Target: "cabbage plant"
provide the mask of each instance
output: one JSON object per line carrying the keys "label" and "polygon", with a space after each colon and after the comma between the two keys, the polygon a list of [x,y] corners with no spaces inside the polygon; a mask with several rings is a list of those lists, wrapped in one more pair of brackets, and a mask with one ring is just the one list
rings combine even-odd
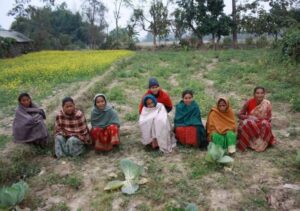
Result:
{"label": "cabbage plant", "polygon": [[14,184],[10,187],[4,187],[0,189],[0,208],[6,209],[4,208],[10,208],[15,206],[21,202],[22,202],[25,197],[26,193],[28,192],[29,188],[27,183],[23,181],[21,181],[19,182]]}
{"label": "cabbage plant", "polygon": [[137,164],[127,158],[120,160],[120,167],[123,172],[125,177],[125,181],[116,180],[114,181],[109,182],[104,189],[105,190],[113,190],[121,188],[121,191],[124,193],[129,194],[133,194],[138,190],[139,186],[139,177],[141,174],[143,170],[143,168]]}
{"label": "cabbage plant", "polygon": [[212,142],[210,142],[208,146],[208,152],[206,158],[208,161],[212,162],[216,162],[224,164],[227,164],[233,162],[234,159],[229,156],[225,155],[225,151],[221,146],[217,145]]}

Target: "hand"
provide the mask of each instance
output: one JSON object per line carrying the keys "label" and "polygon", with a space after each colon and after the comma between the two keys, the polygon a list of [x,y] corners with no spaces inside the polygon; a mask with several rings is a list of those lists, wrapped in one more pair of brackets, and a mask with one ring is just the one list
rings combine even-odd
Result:
{"label": "hand", "polygon": [[252,120],[257,121],[259,119],[257,117],[250,115],[247,117]]}

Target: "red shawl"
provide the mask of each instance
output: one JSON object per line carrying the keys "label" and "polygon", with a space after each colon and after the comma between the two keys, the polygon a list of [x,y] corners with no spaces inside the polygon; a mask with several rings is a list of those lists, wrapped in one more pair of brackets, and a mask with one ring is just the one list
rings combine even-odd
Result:
{"label": "red shawl", "polygon": [[[163,104],[164,106],[172,109],[173,107],[172,102],[170,98],[170,97],[167,92],[166,92],[161,89],[159,90],[157,95],[154,95],[158,102]],[[147,95],[152,94],[153,96],[153,94],[149,89],[144,95],[142,98],[142,99],[139,106],[139,113],[141,113],[143,106],[143,98]]]}

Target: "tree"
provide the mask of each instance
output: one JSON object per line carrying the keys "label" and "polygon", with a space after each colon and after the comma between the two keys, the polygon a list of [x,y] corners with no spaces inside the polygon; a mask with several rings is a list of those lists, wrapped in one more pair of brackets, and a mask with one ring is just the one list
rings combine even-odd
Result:
{"label": "tree", "polygon": [[117,43],[116,41],[117,45],[119,41],[119,26],[118,22],[121,17],[120,15],[121,7],[124,6],[129,7],[127,6],[132,6],[132,1],[130,0],[114,0],[114,15],[116,27],[116,39]]}
{"label": "tree", "polygon": [[172,14],[173,17],[174,15],[174,20],[172,21],[172,25],[170,26],[173,26],[172,29],[175,35],[175,38],[179,40],[181,40],[183,35],[186,31],[187,27],[187,24],[185,22],[184,12],[180,9],[178,7]]}
{"label": "tree", "polygon": [[145,31],[150,32],[153,36],[153,45],[155,49],[157,45],[157,37],[162,38],[166,37],[169,33],[170,20],[168,18],[168,2],[165,6],[161,0],[154,0],[151,2],[151,6],[149,12],[151,19],[146,18],[146,17],[143,10],[141,9],[134,9],[132,20],[141,26]]}
{"label": "tree", "polygon": [[89,40],[90,47],[94,49],[98,47],[102,44],[103,44],[105,37],[103,30],[106,28],[107,24],[105,18],[105,14],[107,11],[107,9],[101,1],[95,0],[86,0],[83,5],[83,13],[87,19],[89,23],[90,24],[88,28]]}
{"label": "tree", "polygon": [[232,40],[233,48],[237,48],[238,41],[237,38],[237,30],[238,28],[237,15],[236,0],[232,0]]}
{"label": "tree", "polygon": [[[27,15],[28,14],[28,10],[27,9],[29,8],[31,0],[15,0],[14,6],[13,7],[8,13],[8,15],[12,16],[16,16],[18,17],[23,16],[23,17]],[[39,0],[51,6],[54,6],[55,0]]]}

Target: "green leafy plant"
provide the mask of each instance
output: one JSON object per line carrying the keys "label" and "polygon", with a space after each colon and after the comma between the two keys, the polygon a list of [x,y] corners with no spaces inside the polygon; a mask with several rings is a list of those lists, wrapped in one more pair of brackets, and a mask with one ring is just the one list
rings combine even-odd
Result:
{"label": "green leafy plant", "polygon": [[10,187],[4,187],[0,189],[0,208],[9,208],[15,206],[21,202],[22,202],[25,197],[26,193],[28,192],[29,188],[27,183],[23,181],[21,181],[19,182],[14,184]]}
{"label": "green leafy plant", "polygon": [[165,210],[170,211],[198,211],[197,205],[193,203],[188,203],[186,207],[184,208],[179,208],[169,207]]}
{"label": "green leafy plant", "polygon": [[143,181],[139,181],[138,179],[141,174],[143,170],[143,168],[127,158],[120,160],[120,167],[123,172],[125,176],[125,181],[116,180],[114,181],[109,182],[104,189],[105,190],[115,190],[121,188],[122,192],[128,194],[133,194],[138,190],[139,186],[139,184],[143,184],[144,183]]}
{"label": "green leafy plant", "polygon": [[208,146],[208,152],[206,158],[207,161],[211,162],[215,162],[223,164],[227,164],[233,162],[234,159],[229,156],[225,155],[225,151],[221,146],[217,145],[212,142],[210,142]]}
{"label": "green leafy plant", "polygon": [[300,150],[297,151],[296,161],[299,166],[300,164]]}

